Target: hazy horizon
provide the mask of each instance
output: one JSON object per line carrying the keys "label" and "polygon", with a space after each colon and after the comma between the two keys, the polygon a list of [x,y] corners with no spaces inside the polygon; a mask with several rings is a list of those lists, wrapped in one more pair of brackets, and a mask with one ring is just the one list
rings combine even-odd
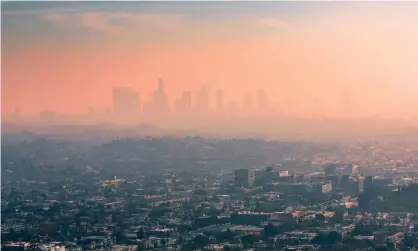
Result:
{"label": "hazy horizon", "polygon": [[[265,118],[277,114],[306,117],[317,115],[329,117],[398,117],[416,119],[418,103],[418,31],[417,2],[176,2],[2,2],[2,115],[17,108],[24,116],[51,110],[66,114],[85,114],[89,106],[97,110],[113,109],[112,93],[114,88],[129,87],[138,93],[141,106],[151,100],[159,77],[163,78],[169,106],[174,110],[176,102],[184,91],[191,91],[193,104],[200,85],[206,85],[210,93],[210,107],[216,107],[216,90],[223,89],[225,107],[229,102],[250,103],[252,108],[257,106],[256,92],[260,89],[265,91],[269,104],[275,111],[264,112]],[[257,117],[261,109],[246,109],[239,113]],[[187,120],[193,125],[205,113],[198,116],[188,116]]]}

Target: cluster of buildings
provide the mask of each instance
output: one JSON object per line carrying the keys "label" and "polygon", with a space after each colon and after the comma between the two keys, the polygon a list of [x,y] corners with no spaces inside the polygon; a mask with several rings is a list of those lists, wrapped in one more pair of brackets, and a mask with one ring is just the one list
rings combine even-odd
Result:
{"label": "cluster of buildings", "polygon": [[[127,125],[142,122],[153,122],[157,123],[167,119],[168,116],[172,122],[175,117],[181,120],[188,118],[197,117],[201,118],[210,114],[216,115],[217,117],[228,115],[228,116],[241,114],[249,115],[253,109],[257,108],[257,114],[264,114],[268,108],[269,104],[266,93],[261,89],[255,94],[256,102],[248,95],[243,99],[243,102],[227,102],[224,97],[224,91],[221,89],[216,90],[215,94],[213,108],[211,104],[211,93],[207,85],[201,85],[194,94],[190,91],[183,91],[179,98],[175,99],[173,105],[166,91],[164,80],[159,77],[157,88],[152,92],[151,99],[146,102],[142,102],[140,93],[129,87],[119,87],[113,89],[112,98],[112,109],[96,110],[89,106],[87,113],[81,118],[85,121],[90,121],[98,123],[113,122]],[[67,119],[51,110],[47,110],[40,113],[38,120],[47,123],[55,123],[58,121]],[[24,121],[18,110],[8,113],[7,119],[15,122]],[[82,119],[73,116],[73,119]]]}
{"label": "cluster of buildings", "polygon": [[244,187],[249,188],[256,185],[262,185],[273,191],[277,191],[293,193],[300,193],[330,194],[333,192],[340,192],[344,194],[354,196],[366,189],[372,189],[373,177],[371,176],[364,177],[357,172],[355,166],[351,164],[325,164],[323,172],[309,173],[293,173],[287,170],[277,171],[278,172],[272,171],[273,167],[269,167],[260,170],[240,169],[234,171],[234,182],[235,186]]}
{"label": "cluster of buildings", "polygon": [[[34,248],[49,250],[198,250],[334,250],[342,245],[348,250],[364,250],[381,246],[393,249],[409,250],[418,244],[418,207],[414,196],[418,193],[416,162],[412,155],[402,154],[407,160],[387,160],[394,154],[389,150],[382,161],[375,157],[381,154],[374,148],[368,158],[361,158],[365,147],[346,150],[356,161],[348,160],[344,162],[330,161],[342,153],[335,151],[327,156],[323,152],[330,152],[328,145],[322,153],[316,147],[307,151],[287,149],[301,149],[290,143],[275,143],[247,141],[239,141],[233,151],[245,161],[224,162],[233,155],[227,149],[234,141],[219,142],[198,138],[186,139],[175,139],[121,140],[94,147],[90,151],[76,147],[65,148],[62,142],[57,143],[46,141],[20,144],[3,148],[8,154],[2,160],[2,215],[1,230],[2,250],[30,250]],[[274,165],[253,168],[247,166],[249,162],[259,163],[261,158],[254,156],[257,150],[250,147],[260,144],[275,145],[285,156]],[[375,169],[372,162],[365,168],[366,159],[387,164]],[[296,156],[290,160],[284,158],[292,154]],[[272,160],[277,154],[277,150],[272,151]],[[239,155],[239,149],[248,153]]]}
{"label": "cluster of buildings", "polygon": [[[195,116],[207,115],[211,109],[210,100],[210,91],[206,85],[201,85],[194,95],[189,91],[183,91],[178,99],[175,100],[173,108],[170,104],[169,99],[166,93],[163,79],[158,79],[158,85],[157,89],[153,91],[151,101],[145,102],[141,105],[139,94],[130,88],[115,88],[113,94],[113,109],[114,115],[120,122],[131,122],[138,118],[142,111],[142,116],[152,120],[157,120],[168,116],[174,112],[178,116],[182,118],[192,115]],[[242,109],[247,113],[255,107],[250,96],[245,97],[242,106],[237,102],[225,102],[223,90],[218,89],[215,94],[215,106],[214,110],[218,115],[237,114]],[[260,111],[268,107],[267,97],[264,91],[260,90],[257,93],[257,105]]]}

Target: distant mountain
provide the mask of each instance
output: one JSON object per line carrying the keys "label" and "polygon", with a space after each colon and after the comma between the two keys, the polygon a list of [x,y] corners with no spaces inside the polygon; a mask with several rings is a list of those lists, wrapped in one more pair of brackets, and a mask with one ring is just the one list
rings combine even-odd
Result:
{"label": "distant mountain", "polygon": [[25,131],[23,126],[17,124],[7,123],[2,123],[1,126],[1,130],[2,136],[5,133],[16,133]]}
{"label": "distant mountain", "polygon": [[30,141],[35,140],[41,138],[45,138],[45,136],[44,135],[36,134],[32,132],[28,131],[23,131],[25,132],[15,133],[3,133],[2,131],[2,143],[6,143],[12,141],[26,141],[24,140]]}

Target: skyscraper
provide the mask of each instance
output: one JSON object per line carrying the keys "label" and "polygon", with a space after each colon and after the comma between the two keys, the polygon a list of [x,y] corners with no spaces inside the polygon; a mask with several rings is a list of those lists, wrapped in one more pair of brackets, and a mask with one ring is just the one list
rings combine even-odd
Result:
{"label": "skyscraper", "polygon": [[171,110],[169,105],[167,96],[165,92],[165,87],[164,82],[162,78],[158,78],[158,84],[157,89],[153,92],[152,99],[144,108],[145,113],[146,113],[151,116],[156,117],[164,117],[164,116],[169,114]]}
{"label": "skyscraper", "polygon": [[138,114],[139,116],[140,107],[139,94],[131,89],[132,88],[115,88],[113,91],[113,112],[115,117],[119,122],[124,123],[136,121]]}
{"label": "skyscraper", "polygon": [[183,91],[179,99],[176,101],[175,106],[176,113],[180,114],[184,114],[182,115],[189,113],[191,109],[191,92],[189,91]]}
{"label": "skyscraper", "polygon": [[162,78],[159,78],[158,81],[158,87],[156,91],[154,93],[154,99],[155,105],[158,111],[162,113],[168,113],[170,110],[169,104],[168,103],[167,96],[165,92],[165,86]]}
{"label": "skyscraper", "polygon": [[216,109],[220,111],[223,110],[224,106],[224,94],[222,89],[218,89],[216,93]]}
{"label": "skyscraper", "polygon": [[252,170],[246,169],[239,169],[234,171],[234,180],[235,186],[245,187],[249,187],[253,185],[255,177],[254,173]]}
{"label": "skyscraper", "polygon": [[196,94],[195,110],[199,112],[205,112],[209,110],[209,94],[208,87],[205,85],[201,85]]}
{"label": "skyscraper", "polygon": [[373,188],[373,176],[366,176],[364,180],[364,191],[366,192],[370,192]]}

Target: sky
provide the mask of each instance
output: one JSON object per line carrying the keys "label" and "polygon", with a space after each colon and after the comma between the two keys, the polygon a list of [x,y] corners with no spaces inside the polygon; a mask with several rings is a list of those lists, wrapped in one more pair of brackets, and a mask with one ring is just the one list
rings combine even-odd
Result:
{"label": "sky", "polygon": [[343,110],[353,116],[364,116],[378,114],[412,116],[417,114],[418,98],[418,2],[210,2],[2,2],[2,31],[2,113],[18,108],[22,114],[33,114],[45,110],[54,110],[63,113],[85,113],[89,106],[102,109],[112,106],[112,89],[116,87],[131,87],[140,93],[142,102],[148,102],[160,76],[164,79],[170,102],[178,98],[183,90],[196,91],[201,84],[206,84],[212,92],[220,88],[224,90],[226,100],[242,102],[245,95],[252,95],[260,88],[266,90],[270,101],[282,109],[307,114],[314,110],[329,115],[339,115]]}

